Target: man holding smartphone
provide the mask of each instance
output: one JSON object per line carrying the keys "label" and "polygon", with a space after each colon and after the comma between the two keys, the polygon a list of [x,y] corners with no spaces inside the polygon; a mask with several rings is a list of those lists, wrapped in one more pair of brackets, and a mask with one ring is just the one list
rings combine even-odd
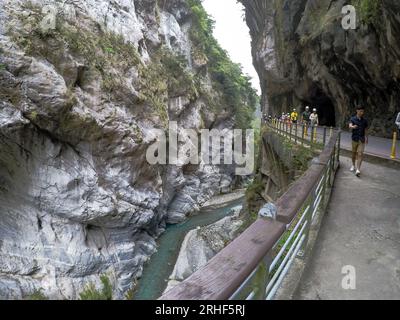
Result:
{"label": "man holding smartphone", "polygon": [[363,159],[363,155],[365,150],[365,147],[368,143],[368,129],[369,125],[367,120],[364,117],[365,111],[365,107],[359,106],[356,111],[357,111],[356,115],[351,118],[350,122],[349,127],[352,131],[352,161],[353,165],[351,169],[352,172],[356,172],[356,176],[359,177],[361,176],[361,167]]}

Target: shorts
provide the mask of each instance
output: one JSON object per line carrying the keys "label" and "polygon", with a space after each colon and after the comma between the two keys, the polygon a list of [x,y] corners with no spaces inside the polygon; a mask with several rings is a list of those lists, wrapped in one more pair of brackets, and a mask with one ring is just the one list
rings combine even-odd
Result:
{"label": "shorts", "polygon": [[365,143],[363,143],[360,141],[352,141],[352,149],[353,153],[364,153],[365,149]]}

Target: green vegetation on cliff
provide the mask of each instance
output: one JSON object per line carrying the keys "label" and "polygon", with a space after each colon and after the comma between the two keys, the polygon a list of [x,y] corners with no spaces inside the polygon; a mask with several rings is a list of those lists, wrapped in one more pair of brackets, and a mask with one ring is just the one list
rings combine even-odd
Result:
{"label": "green vegetation on cliff", "polygon": [[40,289],[36,290],[31,294],[26,297],[25,300],[49,300],[49,299],[43,292],[42,293],[43,289]]}
{"label": "green vegetation on cliff", "polygon": [[193,16],[193,25],[190,33],[193,44],[192,52],[194,60],[202,62],[207,66],[212,78],[214,87],[223,94],[221,107],[226,107],[234,113],[237,128],[250,128],[258,98],[257,93],[251,85],[250,78],[244,75],[241,66],[231,61],[226,51],[222,49],[213,35],[214,22],[209,16],[203,7],[200,0],[188,0]]}
{"label": "green vegetation on cliff", "polygon": [[125,41],[123,36],[103,29],[100,25],[86,17],[78,26],[59,15],[54,29],[43,30],[40,25],[44,17],[41,7],[28,1],[22,7],[30,11],[29,15],[22,14],[18,17],[24,27],[23,32],[20,32],[11,30],[11,35],[14,41],[22,47],[27,54],[34,56],[38,56],[47,60],[55,66],[62,75],[65,70],[61,69],[67,52],[76,57],[84,58],[85,66],[97,69],[100,73],[102,77],[102,86],[105,91],[110,92],[119,88],[122,82],[122,75],[132,67],[140,65],[140,59],[137,50],[133,45]]}
{"label": "green vegetation on cliff", "polygon": [[362,23],[369,24],[373,24],[377,25],[378,20],[381,12],[382,1],[380,0],[353,0],[352,3],[356,8],[359,19]]}
{"label": "green vegetation on cliff", "polygon": [[[92,70],[101,77],[101,83],[104,94],[109,96],[123,92],[126,85],[126,73],[134,69],[139,77],[134,85],[138,93],[138,100],[134,103],[149,105],[164,127],[168,120],[168,102],[170,98],[184,96],[193,101],[200,97],[206,102],[207,109],[217,114],[222,113],[234,117],[237,128],[251,128],[258,97],[250,82],[250,78],[244,75],[240,65],[233,63],[212,35],[214,24],[198,0],[188,0],[192,13],[193,25],[190,32],[193,47],[192,54],[195,65],[201,65],[193,70],[189,68],[186,57],[181,57],[162,45],[152,50],[149,63],[142,62],[136,47],[121,36],[107,30],[89,17],[83,17],[77,25],[62,16],[58,16],[55,29],[43,30],[40,24],[44,17],[40,6],[28,1],[23,6],[29,14],[21,14],[17,17],[21,23],[22,29],[10,30],[10,37],[29,55],[42,58],[50,62],[65,79],[70,79],[68,86],[79,85],[85,72]],[[73,78],[73,70],[65,69],[65,59],[72,58],[85,63],[75,84]],[[208,85],[210,77],[212,86]]]}
{"label": "green vegetation on cliff", "polygon": [[96,289],[94,284],[90,283],[80,295],[81,300],[112,300],[112,287],[111,283],[109,279],[106,275],[102,275],[100,278],[102,284],[102,288],[103,289],[99,290]]}
{"label": "green vegetation on cliff", "polygon": [[168,98],[172,96],[179,96],[184,95],[188,97],[192,100],[198,98],[199,94],[199,88],[192,73],[188,71],[188,67],[185,58],[177,55],[173,53],[165,47],[161,47],[153,55],[151,63],[146,66],[142,65],[139,69],[139,78],[140,86],[139,90],[141,99],[151,105],[158,114],[165,127],[167,126],[168,116]]}

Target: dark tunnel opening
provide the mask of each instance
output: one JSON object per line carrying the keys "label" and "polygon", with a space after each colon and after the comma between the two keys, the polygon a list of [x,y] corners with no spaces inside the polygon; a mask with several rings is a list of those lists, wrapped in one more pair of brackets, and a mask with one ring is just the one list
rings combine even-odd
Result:
{"label": "dark tunnel opening", "polygon": [[331,99],[318,87],[314,87],[310,94],[310,97],[308,102],[311,110],[316,107],[319,117],[319,121],[321,126],[336,127],[336,119],[335,108],[333,103]]}

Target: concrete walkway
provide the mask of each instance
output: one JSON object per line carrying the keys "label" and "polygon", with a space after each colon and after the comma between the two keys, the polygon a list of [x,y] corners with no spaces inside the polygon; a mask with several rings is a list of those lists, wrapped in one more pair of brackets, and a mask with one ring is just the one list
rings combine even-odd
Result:
{"label": "concrete walkway", "polygon": [[[366,148],[365,152],[370,155],[380,157],[385,159],[392,160],[391,158],[393,142],[393,139],[384,138],[373,136],[369,136],[369,142]],[[352,142],[350,130],[344,129],[341,134],[341,148],[346,150],[351,151],[352,147]],[[324,132],[324,128],[318,126],[317,131],[317,140],[322,143],[323,140]],[[400,137],[399,137],[396,144],[396,160],[400,161]],[[309,128],[308,134],[305,138],[309,141],[311,138],[311,129]],[[301,137],[301,127],[298,127],[297,132],[298,137]],[[326,129],[327,137],[329,140],[329,129]],[[295,129],[293,129],[293,134],[295,134]]]}
{"label": "concrete walkway", "polygon": [[[366,153],[373,155],[382,157],[388,159],[390,159],[393,144],[393,140],[389,139],[372,136],[370,136],[368,145],[366,147]],[[352,146],[351,139],[351,133],[343,130],[342,134],[341,147],[350,150],[352,149],[351,144]],[[400,160],[400,140],[397,140],[397,146],[396,159]]]}
{"label": "concrete walkway", "polygon": [[[387,159],[391,159],[392,148],[393,144],[393,139],[384,138],[373,136],[369,136],[369,142],[366,148],[365,152],[370,155],[377,156]],[[341,148],[351,151],[352,147],[352,143],[351,134],[349,130],[343,130],[341,134]],[[323,138],[324,128],[318,127],[317,131],[317,135],[318,141],[322,142]],[[396,144],[396,159],[400,161],[400,136]],[[329,130],[327,130],[327,134],[329,134]],[[310,138],[310,136],[307,137]]]}
{"label": "concrete walkway", "polygon": [[[358,299],[400,299],[400,170],[388,168],[374,164],[364,163],[361,178],[357,178],[349,170],[351,162],[349,158],[341,158],[342,166],[338,173],[329,207],[323,221],[318,238],[297,290],[294,295],[294,299],[328,299],[341,299],[345,300]],[[342,281],[345,276],[342,272],[342,268],[349,265],[354,266],[356,273],[356,290],[343,290]]]}

